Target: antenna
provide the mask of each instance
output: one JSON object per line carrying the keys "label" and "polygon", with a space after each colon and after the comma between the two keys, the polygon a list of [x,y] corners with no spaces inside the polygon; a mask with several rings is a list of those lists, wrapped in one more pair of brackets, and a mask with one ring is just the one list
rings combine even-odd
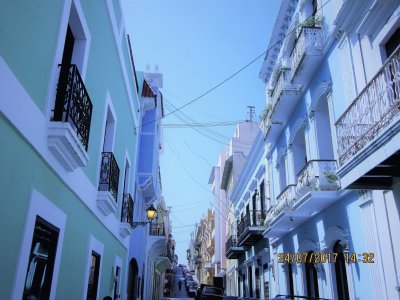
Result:
{"label": "antenna", "polygon": [[255,107],[253,106],[247,106],[249,110],[248,113],[248,117],[250,117],[246,120],[252,122],[253,122],[255,114]]}

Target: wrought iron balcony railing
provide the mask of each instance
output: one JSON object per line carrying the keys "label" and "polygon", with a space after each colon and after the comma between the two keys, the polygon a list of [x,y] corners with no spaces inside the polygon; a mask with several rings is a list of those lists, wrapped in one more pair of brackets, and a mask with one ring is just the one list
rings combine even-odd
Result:
{"label": "wrought iron balcony railing", "polygon": [[151,223],[150,226],[150,236],[165,236],[165,231],[164,224],[158,223]]}
{"label": "wrought iron balcony railing", "polygon": [[235,235],[231,235],[226,242],[226,248],[225,248],[227,252],[230,248],[235,247],[239,247],[238,245],[238,241],[236,236]]}
{"label": "wrought iron balcony railing", "polygon": [[238,236],[239,236],[249,227],[257,227],[262,226],[264,225],[265,215],[265,211],[252,210],[247,213],[246,214],[239,223],[238,226]]}
{"label": "wrought iron balcony railing", "polygon": [[296,197],[299,199],[308,192],[313,191],[334,191],[339,189],[340,187],[339,179],[336,173],[337,168],[335,160],[310,160],[303,169],[299,172],[298,176],[298,180],[296,188]]}
{"label": "wrought iron balcony railing", "polygon": [[323,35],[322,28],[316,27],[302,27],[298,39],[295,44],[291,56],[291,78],[293,81],[293,78],[299,70],[299,68],[306,54],[314,54],[314,52],[322,50],[323,40]]}
{"label": "wrought iron balcony railing", "polygon": [[342,165],[361,150],[365,145],[376,137],[380,133],[385,130],[388,125],[393,119],[399,115],[400,109],[400,48],[398,48],[389,58],[383,66],[337,121],[336,125],[338,144],[339,163]]}
{"label": "wrought iron balcony railing", "polygon": [[98,191],[109,191],[117,202],[118,191],[119,177],[120,171],[118,165],[112,152],[102,152],[102,160],[100,174],[99,186]]}
{"label": "wrought iron balcony railing", "polygon": [[296,185],[291,184],[286,187],[276,198],[277,202],[274,208],[274,217],[278,216],[281,212],[286,210],[292,208],[293,205],[296,199]]}
{"label": "wrought iron balcony railing", "polygon": [[122,209],[121,218],[121,222],[129,224],[132,228],[133,225],[133,216],[134,202],[130,194],[126,193],[124,193],[123,196]]}
{"label": "wrought iron balcony railing", "polygon": [[52,121],[61,122],[68,122],[76,133],[78,137],[87,152],[89,138],[91,118],[92,116],[92,104],[88,93],[76,65],[72,64],[70,65],[60,65],[60,73],[57,88],[56,98],[53,117]]}
{"label": "wrought iron balcony railing", "polygon": [[270,225],[273,220],[278,214],[276,214],[275,209],[275,207],[273,207],[267,212],[266,217],[264,224],[267,226],[271,226]]}
{"label": "wrought iron balcony railing", "polygon": [[278,78],[274,87],[271,92],[271,97],[270,95],[272,110],[273,112],[274,108],[279,101],[280,99],[285,86],[290,83],[289,82],[290,69],[288,68],[282,68],[279,73]]}

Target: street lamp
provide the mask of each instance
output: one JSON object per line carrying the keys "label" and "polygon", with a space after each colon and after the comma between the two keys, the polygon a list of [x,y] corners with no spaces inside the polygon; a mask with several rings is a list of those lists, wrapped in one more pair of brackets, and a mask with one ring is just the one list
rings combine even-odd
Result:
{"label": "street lamp", "polygon": [[154,218],[157,211],[153,205],[149,205],[151,206],[146,209],[147,217],[147,219],[150,221],[138,222],[132,222],[132,229],[134,229],[139,226],[145,226],[150,223],[151,223]]}

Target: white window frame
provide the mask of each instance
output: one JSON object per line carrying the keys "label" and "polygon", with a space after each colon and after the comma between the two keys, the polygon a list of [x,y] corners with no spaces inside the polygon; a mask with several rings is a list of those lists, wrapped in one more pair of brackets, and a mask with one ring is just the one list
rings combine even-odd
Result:
{"label": "white window frame", "polygon": [[54,107],[58,80],[59,76],[59,69],[58,65],[61,63],[63,55],[66,34],[68,25],[71,21],[71,29],[75,35],[74,53],[72,59],[72,63],[78,64],[77,65],[83,81],[85,81],[89,53],[91,42],[91,35],[81,5],[80,0],[65,0],[64,3],[60,18],[60,25],[57,38],[55,53],[51,67],[51,71],[47,95],[46,116],[52,116],[52,111]]}
{"label": "white window frame", "polygon": [[102,243],[92,235],[89,236],[88,243],[87,260],[85,269],[84,278],[84,285],[83,290],[82,299],[85,300],[87,299],[87,295],[89,278],[90,267],[92,254],[93,251],[97,253],[100,257],[99,276],[98,280],[97,293],[97,297],[95,298],[99,298],[99,292],[101,284],[102,264],[104,256],[103,257],[104,251],[104,244]]}
{"label": "white window frame", "polygon": [[[120,269],[120,271],[117,285],[118,289],[118,295],[120,295],[120,299],[122,299],[125,297],[121,297],[121,291],[122,277],[123,271],[122,264],[123,266],[122,260],[117,254],[115,257],[113,269],[114,279],[115,281],[116,271],[118,266]],[[114,283],[113,281],[112,295],[114,295]]]}
{"label": "white window frame", "polygon": [[52,277],[52,284],[49,299],[55,299],[58,277],[60,270],[60,265],[64,236],[65,228],[67,217],[65,213],[39,192],[33,188],[31,192],[29,206],[21,242],[19,256],[11,294],[12,295],[11,299],[22,299],[28,265],[36,219],[39,216],[51,224],[59,229],[59,233]]}

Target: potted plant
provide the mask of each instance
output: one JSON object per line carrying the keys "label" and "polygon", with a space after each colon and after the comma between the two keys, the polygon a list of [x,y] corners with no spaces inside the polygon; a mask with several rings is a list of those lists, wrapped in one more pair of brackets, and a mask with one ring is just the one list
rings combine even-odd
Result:
{"label": "potted plant", "polygon": [[302,23],[302,27],[306,27],[310,28],[321,27],[323,24],[323,18],[320,17],[316,15],[313,15],[307,19]]}

